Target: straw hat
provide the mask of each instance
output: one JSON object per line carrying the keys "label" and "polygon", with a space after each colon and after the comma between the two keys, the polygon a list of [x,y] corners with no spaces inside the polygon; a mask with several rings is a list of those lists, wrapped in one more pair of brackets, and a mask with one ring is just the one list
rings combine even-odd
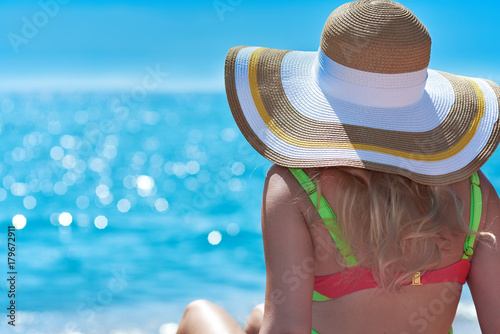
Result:
{"label": "straw hat", "polygon": [[479,169],[493,153],[500,139],[499,111],[500,87],[491,81],[454,75],[429,69],[431,39],[425,26],[403,5],[387,0],[359,0],[342,5],[332,13],[325,24],[318,52],[305,52],[243,46],[232,48],[227,54],[225,72],[226,90],[230,108],[241,131],[252,146],[263,156],[274,163],[287,167],[300,167],[351,166],[403,175],[420,183],[432,185],[448,184],[467,178]]}

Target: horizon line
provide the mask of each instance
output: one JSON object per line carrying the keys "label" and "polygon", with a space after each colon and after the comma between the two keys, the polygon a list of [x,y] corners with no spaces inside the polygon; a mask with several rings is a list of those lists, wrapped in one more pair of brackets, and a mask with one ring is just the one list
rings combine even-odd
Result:
{"label": "horizon line", "polygon": [[66,77],[52,78],[4,78],[0,79],[0,94],[9,93],[44,92],[48,91],[66,93],[64,92],[86,91],[90,92],[95,91],[126,91],[143,90],[149,93],[183,93],[196,92],[221,93],[225,91],[223,82],[220,80],[185,80],[183,81],[167,80],[163,83],[144,83],[143,79],[139,80],[129,77],[122,77],[97,76],[93,77],[78,77],[70,78]]}

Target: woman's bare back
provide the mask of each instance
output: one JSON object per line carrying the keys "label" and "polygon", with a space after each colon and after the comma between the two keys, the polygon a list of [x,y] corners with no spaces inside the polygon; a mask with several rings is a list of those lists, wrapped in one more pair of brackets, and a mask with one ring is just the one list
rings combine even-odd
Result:
{"label": "woman's bare back", "polygon": [[[275,166],[268,173],[263,206],[263,231],[268,277],[268,285],[266,291],[266,308],[263,334],[271,329],[284,327],[292,333],[304,333],[309,324],[321,334],[334,333],[424,333],[448,333],[455,315],[462,287],[460,283],[438,283],[419,286],[406,286],[395,292],[387,292],[380,288],[362,290],[329,301],[310,302],[314,277],[340,273],[344,268],[335,261],[335,254],[338,250],[327,230],[314,224],[319,218],[314,207],[307,196],[303,196],[303,190],[286,168]],[[500,254],[498,250],[476,242],[469,278],[469,284],[476,304],[479,299],[491,307],[476,306],[483,333],[496,333],[500,328],[500,290],[495,284],[495,277],[500,277]],[[493,188],[484,175],[480,173],[483,202],[483,212],[480,227],[500,236],[500,224],[495,218],[500,215],[498,198]],[[465,236],[446,235],[451,242],[444,248],[440,262],[429,270],[445,267],[458,261],[462,258]],[[335,212],[338,201],[336,187],[336,169],[326,169],[320,179],[322,193]],[[451,186],[464,201],[464,220],[468,222],[470,213],[470,183],[468,179]],[[444,219],[456,219],[455,209],[450,207]],[[311,270],[311,257],[316,267]]]}

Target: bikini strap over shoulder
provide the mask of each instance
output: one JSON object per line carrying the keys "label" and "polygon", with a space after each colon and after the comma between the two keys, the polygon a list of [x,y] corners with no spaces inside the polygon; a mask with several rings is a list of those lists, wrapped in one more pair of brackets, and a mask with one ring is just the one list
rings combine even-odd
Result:
{"label": "bikini strap over shoulder", "polygon": [[[480,224],[482,211],[482,196],[480,186],[480,180],[477,172],[470,177],[471,185],[471,200],[470,219],[470,223],[469,227],[471,232],[477,232]],[[473,246],[477,235],[469,233],[464,244],[464,253],[461,259],[468,259],[473,253]]]}
{"label": "bikini strap over shoulder", "polygon": [[331,236],[338,248],[346,263],[350,267],[356,265],[358,261],[354,255],[351,248],[348,243],[341,239],[342,233],[339,226],[338,227],[336,216],[328,203],[324,197],[319,195],[315,184],[301,168],[289,168],[290,172],[291,172],[308,195],[314,206],[316,207],[317,211],[321,218],[328,227]]}

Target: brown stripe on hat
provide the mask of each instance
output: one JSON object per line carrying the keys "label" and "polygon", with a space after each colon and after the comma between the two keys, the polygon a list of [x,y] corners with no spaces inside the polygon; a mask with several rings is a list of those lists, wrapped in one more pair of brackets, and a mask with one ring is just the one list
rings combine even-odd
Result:
{"label": "brown stripe on hat", "polygon": [[[432,154],[445,151],[456,144],[466,133],[478,109],[477,96],[471,83],[466,78],[440,72],[451,84],[455,92],[455,103],[444,121],[434,129],[423,132],[409,132],[386,130],[353,125],[318,121],[307,117],[298,111],[289,101],[283,88],[282,81],[282,60],[289,51],[273,49],[265,49],[259,57],[257,74],[260,96],[269,115],[282,130],[295,138],[312,141],[364,144],[372,145],[419,154]],[[355,106],[358,110],[352,110],[358,112],[364,108]]]}
{"label": "brown stripe on hat", "polygon": [[392,74],[414,72],[428,67],[430,57],[431,39],[427,30],[414,14],[402,5],[392,1],[380,0],[362,0],[344,4],[332,13],[325,24],[321,40],[321,49],[332,60],[347,67],[369,72]]}
{"label": "brown stripe on hat", "polygon": [[263,143],[254,132],[245,117],[237,94],[235,78],[235,73],[236,59],[239,51],[247,47],[248,46],[238,46],[230,49],[227,54],[225,64],[225,88],[228,101],[232,114],[240,130],[246,139],[254,149],[266,158],[273,162],[277,163],[282,161],[291,163],[291,159],[274,151]]}

